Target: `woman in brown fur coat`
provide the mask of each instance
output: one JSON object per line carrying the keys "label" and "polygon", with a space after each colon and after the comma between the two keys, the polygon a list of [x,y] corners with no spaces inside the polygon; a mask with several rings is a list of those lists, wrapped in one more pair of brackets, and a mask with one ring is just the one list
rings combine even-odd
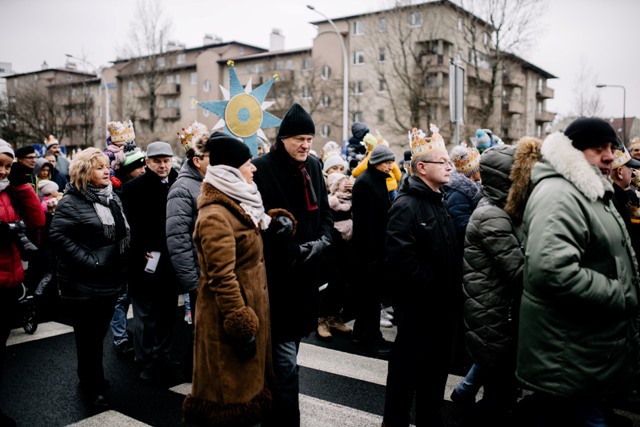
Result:
{"label": "woman in brown fur coat", "polygon": [[[185,398],[183,409],[185,421],[202,425],[217,426],[252,426],[260,423],[269,410],[271,403],[271,392],[269,386],[271,374],[271,358],[269,320],[269,306],[261,231],[268,227],[271,219],[264,211],[261,197],[253,181],[254,166],[250,161],[251,155],[247,146],[231,136],[216,131],[207,142],[210,158],[198,203],[199,211],[194,233],[194,240],[201,269],[199,283],[195,324],[195,339],[192,393]],[[279,226],[286,225],[284,232],[292,233],[293,220],[280,218],[272,223]]]}

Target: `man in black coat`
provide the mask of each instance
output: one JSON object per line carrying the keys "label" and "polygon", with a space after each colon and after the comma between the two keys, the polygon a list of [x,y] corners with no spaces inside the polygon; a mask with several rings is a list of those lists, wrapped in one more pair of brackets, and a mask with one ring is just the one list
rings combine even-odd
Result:
{"label": "man in black coat", "polygon": [[274,395],[272,420],[262,425],[287,426],[300,426],[300,417],[298,396],[299,386],[297,355],[301,338],[317,328],[318,287],[327,281],[321,277],[323,255],[330,245],[333,222],[328,203],[327,190],[319,161],[309,154],[316,128],[311,117],[299,104],[293,104],[283,119],[271,151],[253,160],[256,170],[254,178],[262,197],[265,210],[283,209],[294,215],[296,222],[295,235],[291,238],[282,237],[278,232],[279,224],[274,224],[264,236],[264,248],[269,290],[274,370],[279,384],[278,390]]}
{"label": "man in black coat", "polygon": [[372,150],[366,170],[356,179],[352,192],[353,235],[352,240],[353,256],[358,274],[354,277],[357,297],[356,304],[356,314],[353,335],[355,342],[361,345],[366,352],[380,357],[389,356],[390,344],[383,339],[380,329],[380,308],[381,298],[385,284],[385,237],[388,219],[388,213],[391,203],[386,182],[395,159],[393,152],[382,143]]}
{"label": "man in black coat", "polygon": [[[131,229],[131,239],[129,289],[134,311],[134,344],[136,359],[141,369],[140,378],[144,381],[152,381],[163,375],[169,374],[172,364],[169,358],[172,346],[172,334],[176,314],[178,289],[177,281],[167,248],[166,231],[166,205],[169,189],[177,177],[177,173],[171,166],[173,153],[170,144],[158,141],[150,144],[147,148],[146,173],[126,183],[123,188],[121,197],[127,219]],[[156,261],[155,269],[150,267]]]}
{"label": "man in black coat", "polygon": [[384,426],[409,426],[410,409],[415,398],[416,417],[422,425],[442,426],[440,414],[451,358],[454,319],[459,310],[455,310],[461,279],[456,239],[456,231],[445,204],[441,187],[448,182],[453,167],[441,136],[433,126],[434,136],[428,139],[423,132],[416,129],[412,132],[412,174],[405,182],[389,213],[386,242],[388,268],[403,278],[394,283],[393,292],[397,334],[389,359],[384,414]]}

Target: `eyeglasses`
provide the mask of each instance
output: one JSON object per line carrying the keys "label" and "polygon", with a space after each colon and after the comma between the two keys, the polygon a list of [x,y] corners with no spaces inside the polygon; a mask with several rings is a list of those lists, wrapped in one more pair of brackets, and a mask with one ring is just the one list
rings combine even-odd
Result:
{"label": "eyeglasses", "polygon": [[452,167],[454,166],[452,162],[450,161],[421,161],[418,163],[422,163],[437,164],[443,166],[448,166]]}
{"label": "eyeglasses", "polygon": [[36,156],[25,156],[24,159],[33,160],[37,158]]}

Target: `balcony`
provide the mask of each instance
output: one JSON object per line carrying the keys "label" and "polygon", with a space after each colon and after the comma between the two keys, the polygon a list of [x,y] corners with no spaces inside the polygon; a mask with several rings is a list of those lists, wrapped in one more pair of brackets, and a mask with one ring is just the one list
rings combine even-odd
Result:
{"label": "balcony", "polygon": [[525,87],[526,81],[525,76],[521,74],[511,73],[509,74],[505,74],[504,81],[503,81],[505,86],[511,87],[515,86],[520,87]]}
{"label": "balcony", "polygon": [[536,92],[538,98],[546,99],[553,98],[554,96],[554,90],[550,88],[545,86],[546,87],[538,88]]}
{"label": "balcony", "polygon": [[525,110],[525,104],[518,99],[509,99],[507,105],[507,112],[510,114],[524,114]]}
{"label": "balcony", "polygon": [[160,108],[158,116],[159,118],[167,120],[174,120],[179,119],[181,115],[180,108],[175,107],[172,107],[168,108]]}
{"label": "balcony", "polygon": [[180,94],[180,84],[176,83],[167,83],[163,84],[157,89],[156,94],[159,95],[168,96],[172,96]]}
{"label": "balcony", "polygon": [[478,110],[480,110],[484,108],[479,95],[477,94],[471,94],[467,93],[466,95],[465,93],[465,104],[467,108],[472,108]]}
{"label": "balcony", "polygon": [[535,117],[535,121],[538,122],[550,122],[554,121],[555,113],[547,112],[548,111],[544,111],[542,112],[536,112]]}

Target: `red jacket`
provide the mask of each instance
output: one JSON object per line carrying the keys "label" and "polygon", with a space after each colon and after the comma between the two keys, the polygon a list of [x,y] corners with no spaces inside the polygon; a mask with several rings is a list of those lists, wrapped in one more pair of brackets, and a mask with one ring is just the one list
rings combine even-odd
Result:
{"label": "red jacket", "polygon": [[[7,222],[14,222],[18,220],[23,219],[28,228],[42,227],[45,223],[45,216],[40,205],[40,201],[30,184],[24,184],[17,187],[10,186],[4,191],[0,192],[0,221]],[[24,279],[24,272],[19,252],[16,246],[11,239],[7,239],[3,237],[0,241],[0,287],[5,288],[19,285]],[[13,191],[21,204],[23,214],[22,218],[18,214],[7,191]]]}

